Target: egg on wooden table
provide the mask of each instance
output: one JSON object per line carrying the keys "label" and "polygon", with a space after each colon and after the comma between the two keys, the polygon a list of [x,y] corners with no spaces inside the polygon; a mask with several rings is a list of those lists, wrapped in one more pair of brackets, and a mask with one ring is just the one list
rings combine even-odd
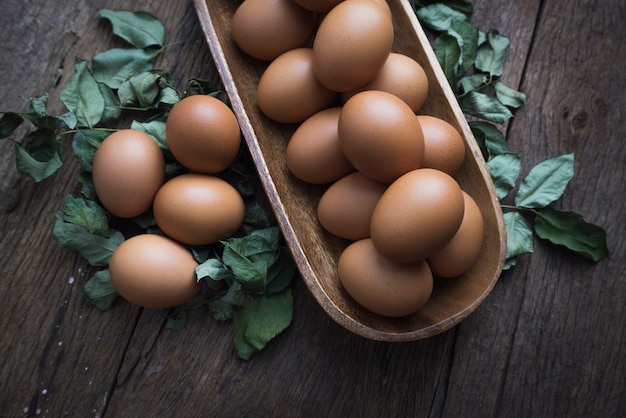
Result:
{"label": "egg on wooden table", "polygon": [[369,237],[371,217],[375,207],[388,185],[370,179],[358,171],[349,174],[333,183],[323,194],[318,204],[317,213],[320,224],[328,231],[337,236],[351,240],[356,240]]}
{"label": "egg on wooden table", "polygon": [[200,292],[201,284],[196,280],[195,268],[198,264],[193,257],[190,251],[171,239],[160,235],[150,234],[140,234],[127,239],[114,250],[109,265],[109,270],[111,281],[116,290],[123,298],[132,303],[147,308],[165,308],[180,305],[190,300]]}
{"label": "egg on wooden table", "polygon": [[433,276],[428,265],[424,260],[408,263],[401,263],[393,262],[382,256],[374,247],[370,238],[356,241],[348,246],[341,254],[338,261],[338,273],[342,286],[355,301],[368,310],[377,314],[390,317],[400,317],[412,314],[422,308],[429,301],[433,288]]}
{"label": "egg on wooden table", "polygon": [[173,156],[185,167],[196,172],[208,174],[214,174],[222,171],[229,167],[235,160],[239,151],[241,143],[241,133],[238,121],[232,110],[223,101],[211,96],[199,94],[185,97],[173,106],[166,120],[166,143]]}
{"label": "egg on wooden table", "polygon": [[263,60],[273,60],[283,53],[295,48],[306,46],[311,39],[317,24],[317,19],[315,13],[300,6],[292,0],[245,0],[236,10],[232,18],[232,35],[235,42],[245,53],[255,58]]}
{"label": "egg on wooden table", "polygon": [[281,123],[300,123],[316,113],[330,106],[337,94],[321,84],[313,72],[313,52],[311,48],[296,48],[282,54],[270,63],[261,76],[257,88],[257,101],[259,108],[268,118]]}
{"label": "egg on wooden table", "polygon": [[433,272],[436,276],[450,278],[459,276],[467,272],[477,260],[481,252],[484,235],[484,221],[480,209],[475,201],[469,194],[463,191],[464,203],[464,213],[462,222],[458,230],[450,241],[441,249],[428,257],[427,261]]}
{"label": "egg on wooden table", "polygon": [[108,136],[100,145],[96,151],[93,159],[92,172],[93,183],[97,197],[104,208],[117,217],[128,218],[137,216],[149,209],[158,190],[164,182],[165,172],[165,162],[163,154],[156,142],[147,134],[141,131],[133,129],[123,129]]}
{"label": "egg on wooden table", "polygon": [[428,168],[421,168],[407,173],[392,183],[381,197],[372,215],[371,226],[371,238],[376,249],[384,256],[395,262],[413,262],[426,258],[442,248],[452,239],[462,222],[464,210],[464,200],[462,190],[454,178],[441,171]]}
{"label": "egg on wooden table", "polygon": [[313,42],[314,62],[314,71],[316,76],[322,84],[333,91],[342,92],[353,90],[362,86],[375,77],[385,62],[391,50],[394,37],[394,30],[389,7],[387,3],[370,0],[351,0],[342,2],[337,5],[325,15],[318,28]]}
{"label": "egg on wooden table", "polygon": [[463,164],[465,157],[465,145],[459,131],[448,122],[440,118],[428,115],[416,115],[421,127],[424,140],[424,155],[422,163],[422,167],[432,168],[444,171],[453,177]]}
{"label": "egg on wooden table", "polygon": [[374,180],[382,182],[391,182],[402,175],[421,166],[424,152],[424,144],[422,132],[418,121],[410,107],[401,99],[390,93],[374,90],[367,90],[354,95],[344,104],[340,115],[338,129],[340,146],[345,156],[355,168]]}
{"label": "egg on wooden table", "polygon": [[287,145],[285,160],[288,168],[293,175],[303,181],[314,184],[324,184],[333,182],[355,170],[343,153],[339,145],[338,130],[338,123],[341,107],[331,107],[314,114],[299,125],[292,135]]}
{"label": "egg on wooden table", "polygon": [[389,54],[383,66],[373,79],[360,88],[353,91],[343,93],[341,96],[343,103],[355,94],[361,91],[368,90],[378,90],[387,92],[395,95],[405,101],[414,112],[417,112],[425,102],[428,95],[429,87],[429,83],[426,73],[423,68],[418,62],[406,55],[393,52]]}
{"label": "egg on wooden table", "polygon": [[245,211],[244,201],[240,194],[231,184],[216,176],[194,173],[190,173],[177,176],[166,182],[159,190],[154,200],[153,207],[153,212],[156,223],[166,235],[182,243],[192,245],[207,245],[232,236],[241,226],[243,222]]}

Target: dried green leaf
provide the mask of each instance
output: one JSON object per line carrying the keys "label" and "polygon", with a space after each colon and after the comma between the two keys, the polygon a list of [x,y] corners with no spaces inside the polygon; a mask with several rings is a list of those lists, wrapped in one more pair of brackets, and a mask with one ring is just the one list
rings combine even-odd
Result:
{"label": "dried green leaf", "polygon": [[158,51],[153,50],[129,48],[115,48],[97,54],[92,58],[93,74],[95,80],[108,86],[113,89],[118,89],[124,81],[135,75],[150,71],[152,69],[154,60],[158,54]]}
{"label": "dried green leaf", "polygon": [[53,230],[53,235],[58,245],[64,250],[78,253],[82,256],[93,266],[107,266],[113,252],[124,240],[123,235],[118,231],[112,231],[108,238],[88,232],[84,226],[66,222],[65,223],[63,213],[55,210],[54,214],[56,221]]}
{"label": "dried green leaf", "polygon": [[458,98],[463,111],[468,114],[495,123],[503,123],[510,119],[513,115],[509,109],[497,99],[486,94],[475,91],[471,91]]}
{"label": "dried green leaf", "polygon": [[514,188],[521,169],[521,164],[519,155],[512,153],[508,153],[506,154],[502,154],[492,157],[487,163],[489,170],[495,186],[498,199],[502,199]]}
{"label": "dried green leaf", "polygon": [[516,205],[526,208],[541,208],[547,206],[561,197],[567,185],[574,175],[574,154],[570,153],[548,159],[534,166],[522,182],[515,198]]}
{"label": "dried green leaf", "polygon": [[423,7],[419,8],[416,12],[418,18],[422,21],[424,25],[432,29],[440,32],[444,32],[451,28],[451,27],[454,22],[463,21],[467,19],[467,16],[463,13],[457,11],[445,4],[440,3],[436,3]]}
{"label": "dried green leaf", "polygon": [[77,126],[92,128],[100,122],[105,108],[105,100],[96,81],[87,66],[87,62],[81,59],[76,59],[74,66],[74,73],[61,92],[59,97],[62,102],[72,113],[76,115]]}
{"label": "dried green leaf", "polygon": [[115,91],[107,85],[103,83],[98,83],[100,90],[105,102],[105,107],[102,115],[101,122],[118,119],[122,113],[122,109],[117,95]]}
{"label": "dried green leaf", "polygon": [[121,84],[118,90],[118,95],[119,101],[122,106],[136,105],[146,109],[155,107],[155,103],[160,91],[158,80],[160,79],[160,75],[148,72],[144,72],[133,76]]}
{"label": "dried green leaf", "polygon": [[441,66],[446,77],[451,86],[456,86],[458,77],[457,76],[458,63],[461,57],[461,48],[458,42],[457,38],[447,33],[443,33],[434,40],[433,44],[433,48],[438,61]]}
{"label": "dried green leaf", "polygon": [[26,137],[26,141],[23,147],[32,158],[41,162],[46,162],[55,157],[56,154],[60,154],[65,147],[64,143],[54,130],[49,128],[39,128],[30,132]]}
{"label": "dried green leaf", "polygon": [[36,182],[40,182],[54,174],[63,164],[61,156],[58,152],[55,152],[48,160],[42,161],[36,159],[25,149],[22,146],[18,145],[16,149],[16,164],[18,171],[27,175],[34,179]]}
{"label": "dried green leaf", "polygon": [[518,108],[525,104],[527,100],[525,94],[519,91],[513,89],[507,86],[500,81],[495,81],[491,84],[494,88],[496,94],[496,98],[501,101],[504,105],[514,109]]}
{"label": "dried green leaf", "polygon": [[540,238],[548,240],[554,244],[563,246],[572,251],[596,262],[609,257],[610,255],[607,244],[606,232],[601,227],[586,222],[581,215],[575,212],[557,210],[551,207],[545,207],[537,212],[535,220],[535,231]]}
{"label": "dried green leaf", "polygon": [[149,135],[158,145],[163,151],[168,149],[166,141],[166,122],[159,120],[154,120],[147,122],[141,123],[143,122],[133,121],[131,124],[131,129],[135,129],[143,132]]}
{"label": "dried green leaf", "polygon": [[223,262],[217,258],[210,258],[205,261],[197,266],[195,270],[197,279],[198,281],[203,280],[211,281],[233,280],[233,274]]}
{"label": "dried green leaf", "polygon": [[248,235],[241,238],[232,238],[224,242],[223,262],[233,271],[235,278],[243,284],[246,291],[254,293],[264,293],[266,284],[268,267],[273,263],[277,256],[275,250],[263,237],[252,235]]}
{"label": "dried green leaf", "polygon": [[[513,260],[519,255],[533,252],[533,232],[528,223],[520,213],[516,211],[504,213],[504,218],[507,234],[507,243],[506,260]],[[514,262],[509,261],[508,265],[514,265]]]}
{"label": "dried green leaf", "polygon": [[461,95],[468,93],[472,91],[476,91],[481,89],[489,84],[489,79],[487,75],[481,73],[464,76],[458,82],[458,90]]}
{"label": "dried green leaf", "polygon": [[23,121],[23,117],[19,113],[13,112],[6,112],[1,114],[0,121],[0,138],[5,138],[9,136],[20,126]]}
{"label": "dried green leaf", "polygon": [[82,171],[76,175],[76,179],[81,186],[81,190],[80,194],[85,198],[91,200],[96,200],[97,198],[93,184],[91,173],[86,171]]}
{"label": "dried green leaf", "polygon": [[69,223],[84,226],[89,233],[100,235],[108,238],[111,234],[108,223],[109,219],[107,214],[103,207],[102,207],[94,201],[81,198],[77,198],[70,195],[66,195],[65,204],[63,212],[63,221]]}
{"label": "dried green leaf", "polygon": [[278,257],[268,270],[267,277],[266,294],[278,293],[286,289],[291,283],[296,272],[296,265],[291,255],[287,249],[284,247],[280,249]]}
{"label": "dried green leaf", "polygon": [[110,133],[107,131],[94,129],[96,130],[79,130],[74,136],[72,142],[72,147],[75,157],[81,165],[84,170],[91,172],[92,170],[92,165],[94,156],[97,149],[102,142]]}
{"label": "dried green leaf", "polygon": [[504,135],[496,126],[491,123],[480,121],[470,121],[469,125],[477,141],[485,159],[487,160],[492,157],[497,155],[504,154],[509,152],[508,144]]}
{"label": "dried green leaf", "polygon": [[234,310],[232,304],[228,301],[221,297],[220,298],[214,299],[208,302],[209,310],[215,319],[220,321],[224,321],[232,319]]}
{"label": "dried green leaf", "polygon": [[255,230],[266,228],[271,226],[271,222],[269,217],[265,211],[258,203],[255,203],[247,209],[245,214],[243,226],[246,233],[250,233]]}
{"label": "dried green leaf", "polygon": [[487,42],[482,44],[478,49],[476,55],[475,66],[477,69],[486,73],[493,77],[501,76],[502,72],[502,67],[505,60],[507,50],[510,44],[509,38],[501,35],[495,30],[493,29],[487,32]]}
{"label": "dried green leaf", "polygon": [[115,11],[108,9],[101,9],[99,12],[100,16],[109,20],[112,25],[113,33],[137,48],[144,48],[152,46],[163,46],[165,38],[165,29],[161,21],[148,12],[140,11]]}
{"label": "dried green leaf", "polygon": [[454,21],[447,33],[457,38],[457,40],[461,49],[461,54],[456,71],[456,78],[457,80],[463,76],[471,67],[475,61],[477,52],[478,32],[479,34],[478,28],[467,21]]}
{"label": "dried green leaf", "polygon": [[106,311],[110,309],[119,295],[111,281],[108,268],[97,272],[85,283],[82,293],[87,305],[94,307],[101,311]]}
{"label": "dried green leaf", "polygon": [[275,337],[286,329],[291,323],[293,311],[293,300],[291,289],[288,288],[281,292],[270,295],[263,295],[250,298],[241,306],[236,308],[233,315],[234,325],[234,335],[233,339],[237,355],[244,360],[249,360],[252,355],[261,350]]}

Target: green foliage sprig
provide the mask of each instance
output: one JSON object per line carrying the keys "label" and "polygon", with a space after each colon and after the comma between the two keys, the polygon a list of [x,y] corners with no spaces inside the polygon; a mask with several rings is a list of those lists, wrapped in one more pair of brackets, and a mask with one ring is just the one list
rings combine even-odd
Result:
{"label": "green foliage sprig", "polygon": [[470,21],[474,6],[467,0],[413,0],[412,5],[420,21],[437,35],[433,42],[433,49],[451,87],[464,113],[471,117],[469,125],[487,162],[503,211],[507,232],[507,251],[504,269],[509,269],[515,265],[519,255],[533,252],[534,233],[539,238],[561,246],[595,262],[609,257],[605,231],[599,226],[586,222],[581,215],[575,212],[558,210],[550,206],[561,197],[574,174],[574,154],[566,154],[547,159],[533,167],[522,180],[513,198],[514,204],[507,204],[502,201],[512,193],[518,183],[521,167],[520,156],[510,151],[505,136],[497,125],[504,123],[513,117],[515,111],[526,103],[526,95],[506,85],[500,80],[510,40],[494,29],[484,32]]}
{"label": "green foliage sprig", "polygon": [[[126,238],[122,232],[112,227],[135,232],[161,233],[150,212],[134,218],[127,224],[111,216],[99,203],[91,179],[92,163],[96,150],[105,138],[117,129],[109,127],[128,115],[133,117],[130,127],[147,133],[161,147],[166,159],[166,179],[186,171],[173,157],[166,146],[165,125],[168,110],[185,95],[175,88],[171,75],[165,70],[154,68],[155,60],[165,49],[165,28],[157,18],[147,12],[115,11],[102,8],[99,15],[110,22],[113,33],[128,43],[127,48],[115,48],[94,54],[91,61],[77,58],[70,78],[58,97],[68,111],[56,117],[47,112],[47,94],[32,98],[27,112],[5,112],[0,115],[0,138],[9,138],[26,120],[33,126],[22,142],[16,141],[16,164],[19,171],[40,182],[53,175],[63,164],[62,153],[66,145],[65,138],[70,136],[73,155],[83,169],[77,179],[81,186],[80,196],[67,195],[63,211],[56,211],[53,235],[60,248],[81,254],[91,266],[100,268],[85,284],[82,292],[87,304],[103,311],[111,309],[119,296],[112,284],[107,267],[113,252]],[[187,311],[206,305],[216,320],[232,320],[234,328],[233,342],[238,357],[247,360],[289,326],[292,319],[293,303],[290,285],[296,269],[273,218],[257,204],[246,154],[242,151],[236,162],[220,176],[234,185],[247,202],[243,229],[237,235],[211,246],[189,248],[197,262],[196,277],[207,284],[205,291],[192,301],[172,309],[165,324],[169,329],[179,329],[187,323]],[[187,94],[210,94],[227,102],[226,94],[209,81],[194,78],[187,80]]]}

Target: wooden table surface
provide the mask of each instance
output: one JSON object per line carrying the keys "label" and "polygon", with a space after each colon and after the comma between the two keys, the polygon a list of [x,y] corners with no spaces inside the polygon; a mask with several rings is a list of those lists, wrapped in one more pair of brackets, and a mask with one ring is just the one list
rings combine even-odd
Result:
{"label": "wooden table surface", "polygon": [[[585,219],[606,229],[612,258],[594,264],[537,240],[534,255],[521,257],[517,266],[503,274],[488,299],[459,326],[430,339],[407,343],[384,343],[365,340],[346,331],[328,318],[299,279],[294,285],[294,319],[291,327],[247,363],[237,358],[232,347],[232,325],[214,321],[207,310],[192,311],[186,329],[172,332],[164,327],[165,310],[143,310],[124,302],[103,313],[87,306],[81,295],[82,285],[93,272],[80,256],[60,250],[52,238],[53,211],[62,209],[65,195],[76,190],[77,163],[67,164],[57,175],[38,184],[16,172],[12,141],[0,142],[0,417],[42,416],[55,417],[279,416],[318,417],[617,417],[626,414],[626,250],[625,239],[626,85],[626,8],[621,0],[519,1],[476,0],[472,21],[484,30],[495,28],[512,39],[503,80],[528,94],[528,102],[507,126],[510,148],[522,156],[523,173],[539,161],[565,153],[576,153],[576,174],[557,207],[582,213]],[[50,113],[62,113],[58,93],[71,74],[75,57],[87,58],[116,44],[108,25],[96,12],[101,8],[122,9],[136,6],[161,18],[167,29],[167,41],[172,44],[158,63],[172,72],[178,84],[192,77],[214,78],[216,72],[191,1],[147,0],[138,5],[125,0],[0,0],[0,111],[26,110],[29,96],[50,92]]]}

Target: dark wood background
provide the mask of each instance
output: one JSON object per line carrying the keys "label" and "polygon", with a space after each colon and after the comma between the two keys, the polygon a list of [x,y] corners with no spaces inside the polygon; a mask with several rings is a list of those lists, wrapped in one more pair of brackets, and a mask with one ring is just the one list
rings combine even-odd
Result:
{"label": "dark wood background", "polygon": [[[476,0],[473,21],[483,29],[496,28],[512,39],[503,81],[527,93],[529,101],[507,126],[511,149],[522,156],[524,174],[533,165],[549,157],[574,151],[577,173],[557,207],[578,211],[607,230],[612,259],[593,264],[537,240],[534,255],[521,257],[516,268],[503,274],[494,290],[477,311],[455,328],[434,338],[410,343],[384,343],[369,341],[348,333],[329,319],[299,280],[295,286],[295,316],[291,327],[247,363],[234,355],[230,324],[217,323],[205,309],[192,312],[187,328],[177,332],[164,329],[164,310],[142,310],[122,302],[104,314],[85,305],[80,292],[91,271],[81,257],[59,250],[52,237],[53,211],[62,208],[64,196],[76,188],[77,163],[67,164],[56,176],[38,184],[15,171],[13,142],[0,140],[0,416],[92,417],[168,416],[429,417],[617,417],[626,414],[626,262],[625,230],[626,92],[626,7],[621,0],[522,0],[518,1]],[[75,56],[87,58],[116,44],[107,23],[98,17],[98,8],[140,8],[158,16],[166,27],[170,47],[159,62],[182,84],[188,77],[215,77],[215,70],[191,1],[148,0],[138,3],[120,0],[0,0],[0,111],[27,109],[28,97],[50,92],[53,115],[63,110],[57,98],[61,87],[69,80]]]}

